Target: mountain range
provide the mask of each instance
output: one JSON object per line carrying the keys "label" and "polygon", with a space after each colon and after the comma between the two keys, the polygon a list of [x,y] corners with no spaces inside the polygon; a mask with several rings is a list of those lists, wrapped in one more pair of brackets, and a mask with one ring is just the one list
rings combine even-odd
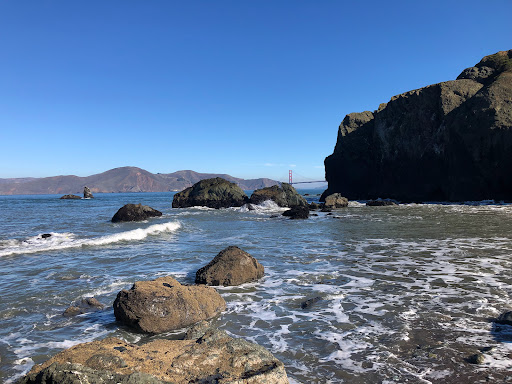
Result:
{"label": "mountain range", "polygon": [[184,170],[166,174],[160,173],[154,174],[138,167],[122,167],[112,169],[102,173],[84,177],[69,175],[38,178],[8,178],[0,179],[0,195],[47,194],[82,194],[85,185],[94,193],[129,192],[156,192],[179,191],[191,186],[201,180],[210,178],[219,177],[238,184],[243,190],[254,190],[278,184],[278,181],[266,178],[250,179],[243,179],[224,174],[199,173],[191,170]]}

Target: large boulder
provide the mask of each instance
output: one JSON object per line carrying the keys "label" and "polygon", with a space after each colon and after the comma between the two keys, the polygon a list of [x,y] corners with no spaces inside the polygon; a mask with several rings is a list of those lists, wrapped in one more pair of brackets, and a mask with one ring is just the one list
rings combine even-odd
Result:
{"label": "large boulder", "polygon": [[218,253],[213,260],[207,265],[199,269],[196,274],[195,283],[200,284],[230,286],[238,285],[260,279],[264,274],[264,267],[253,257],[250,254],[235,246],[230,246]]}
{"label": "large boulder", "polygon": [[252,194],[250,200],[251,204],[259,204],[265,201],[270,200],[274,201],[278,206],[283,207],[306,206],[308,205],[306,199],[298,193],[294,187],[286,183],[282,183],[280,186],[276,185],[256,190]]}
{"label": "large boulder", "polygon": [[90,189],[86,186],[85,185],[83,193],[84,199],[94,198],[94,197]]}
{"label": "large boulder", "polygon": [[59,198],[62,199],[81,199],[81,197],[76,195],[70,194],[66,194],[68,195],[65,195]]}
{"label": "large boulder", "polygon": [[432,85],[395,96],[387,104],[381,104],[377,110],[372,112],[352,113],[346,116],[339,127],[337,141],[333,154],[324,159],[328,188],[323,197],[338,192],[352,200],[369,200],[384,196],[403,202],[425,201],[512,200],[512,179],[509,171],[512,167],[512,49],[485,57],[474,67],[464,70],[456,80]]}
{"label": "large boulder", "polygon": [[155,217],[162,216],[163,213],[148,206],[143,205],[139,204],[127,204],[120,208],[112,218],[111,221],[115,223],[116,222],[141,221],[145,220],[151,217]]}
{"label": "large boulder", "polygon": [[181,384],[192,383],[287,384],[288,380],[283,364],[264,348],[256,344],[228,336],[223,330],[207,329],[197,338],[182,340],[170,340],[158,339],[139,346],[112,337],[103,340],[80,344],[59,353],[44,363],[34,366],[28,374],[20,380],[18,384],[96,383],[113,384],[163,384],[170,383]]}
{"label": "large boulder", "polygon": [[217,208],[240,207],[248,202],[248,197],[238,185],[230,182],[222,178],[217,177],[215,178],[202,180],[190,187],[182,191],[175,194],[172,203],[172,208],[184,208],[196,206],[204,206],[212,208]]}
{"label": "large boulder", "polygon": [[119,292],[113,306],[116,319],[138,331],[155,334],[183,328],[218,315],[226,308],[225,302],[215,289],[207,286],[190,286],[182,285],[170,276],[148,281],[137,281],[130,290],[123,290]]}
{"label": "large boulder", "polygon": [[340,193],[335,193],[325,197],[324,202],[324,208],[329,210],[332,209],[344,208],[348,206],[348,200],[345,196],[344,198]]}

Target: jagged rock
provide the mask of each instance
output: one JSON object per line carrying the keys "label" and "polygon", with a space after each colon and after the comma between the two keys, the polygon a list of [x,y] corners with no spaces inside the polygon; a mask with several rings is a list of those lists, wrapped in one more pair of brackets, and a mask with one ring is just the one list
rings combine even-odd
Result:
{"label": "jagged rock", "polygon": [[196,206],[204,206],[212,208],[217,208],[240,207],[248,202],[248,197],[239,186],[224,179],[218,177],[215,178],[203,180],[184,190],[175,194],[172,203],[172,208],[184,208]]}
{"label": "jagged rock", "polygon": [[171,277],[162,277],[155,280],[147,281],[137,281],[130,290],[123,290],[119,292],[113,306],[116,319],[137,330],[143,332],[155,334],[183,328],[197,322],[211,318],[221,313],[226,307],[225,302],[215,289],[207,286],[190,286],[182,285]]}
{"label": "jagged rock", "polygon": [[329,195],[324,198],[324,206],[321,211],[324,211],[324,209],[333,209],[344,208],[348,206],[348,199],[340,194],[339,193],[336,193]]}
{"label": "jagged rock", "polygon": [[260,279],[264,274],[264,267],[253,257],[250,254],[235,246],[230,246],[218,253],[213,260],[207,265],[199,269],[196,274],[195,283],[200,284],[230,286],[238,285]]}
{"label": "jagged rock", "polygon": [[387,199],[379,199],[375,200],[370,200],[366,202],[366,205],[369,206],[394,206],[398,205],[397,203],[391,200]]}
{"label": "jagged rock", "polygon": [[282,215],[288,217],[290,217],[290,219],[307,219],[309,216],[309,208],[306,204],[306,206],[295,206],[290,209],[283,212]]}
{"label": "jagged rock", "polygon": [[61,352],[42,364],[34,366],[28,374],[20,380],[19,384],[95,383],[114,384],[162,384],[167,383],[184,384],[188,383],[275,384],[287,384],[288,380],[283,363],[276,359],[271,353],[261,346],[228,336],[224,331],[206,328],[196,333],[194,339],[178,340],[155,340],[139,346],[133,345],[116,338],[108,338],[103,340],[80,344]]}
{"label": "jagged rock", "polygon": [[113,222],[142,221],[147,219],[151,217],[155,217],[162,216],[163,213],[148,206],[143,205],[139,204],[127,204],[118,210],[111,220]]}
{"label": "jagged rock", "polygon": [[50,238],[52,235],[53,234],[46,233],[45,234],[41,234],[41,238],[44,239]]}
{"label": "jagged rock", "polygon": [[464,70],[457,80],[440,83],[392,97],[388,103],[382,105],[374,112],[353,113],[346,116],[339,128],[337,142],[333,154],[325,159],[326,179],[329,184],[322,197],[338,192],[352,200],[371,200],[383,195],[401,201],[423,201],[512,200],[512,179],[509,174],[512,164],[512,49],[485,57],[474,67]]}
{"label": "jagged rock", "polygon": [[265,201],[270,200],[274,201],[278,206],[283,207],[306,206],[308,205],[306,200],[296,191],[294,187],[286,183],[282,183],[281,186],[277,185],[256,190],[252,194],[250,200],[251,204],[259,204]]}
{"label": "jagged rock", "polygon": [[70,194],[66,195],[63,196],[59,198],[61,199],[81,199],[81,197],[76,195]]}
{"label": "jagged rock", "polygon": [[94,197],[90,190],[86,185],[84,188],[83,194],[84,198],[84,199],[93,198],[94,198]]}
{"label": "jagged rock", "polygon": [[86,313],[89,312],[103,309],[105,306],[99,302],[96,298],[92,297],[88,297],[81,300],[79,304],[72,305],[65,310],[63,314],[64,316],[68,317]]}
{"label": "jagged rock", "polygon": [[512,327],[512,311],[509,311],[502,314],[497,318],[495,322],[499,324],[511,325]]}

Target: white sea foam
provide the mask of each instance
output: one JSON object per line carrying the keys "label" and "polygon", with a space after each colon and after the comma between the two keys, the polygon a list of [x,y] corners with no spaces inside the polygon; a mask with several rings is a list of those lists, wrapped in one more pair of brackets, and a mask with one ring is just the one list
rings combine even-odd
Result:
{"label": "white sea foam", "polygon": [[282,212],[290,208],[282,207],[278,206],[273,200],[267,200],[257,205],[253,204],[246,204],[241,207],[236,209],[240,212],[251,212],[257,214],[268,214]]}
{"label": "white sea foam", "polygon": [[75,234],[71,233],[50,233],[51,237],[43,238],[39,235],[21,241],[15,240],[9,240],[7,245],[3,245],[0,249],[0,257],[18,254],[28,254],[32,253],[83,247],[90,246],[101,246],[113,244],[121,242],[138,241],[142,240],[149,236],[164,233],[174,232],[182,226],[179,222],[166,222],[168,223],[155,224],[145,228],[141,228],[95,238],[77,238]]}

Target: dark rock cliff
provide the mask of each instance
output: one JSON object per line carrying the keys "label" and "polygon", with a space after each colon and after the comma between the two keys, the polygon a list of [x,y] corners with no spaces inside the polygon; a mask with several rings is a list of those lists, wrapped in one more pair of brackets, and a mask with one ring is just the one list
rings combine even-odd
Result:
{"label": "dark rock cliff", "polygon": [[465,69],[456,80],[436,84],[395,96],[386,104],[381,104],[376,112],[352,113],[346,116],[339,127],[338,138],[333,154],[325,159],[326,179],[329,184],[324,196],[337,192],[351,199],[391,198],[403,201],[458,201],[491,199],[512,201],[512,178],[509,173],[512,168],[512,49],[485,57],[474,67]]}

